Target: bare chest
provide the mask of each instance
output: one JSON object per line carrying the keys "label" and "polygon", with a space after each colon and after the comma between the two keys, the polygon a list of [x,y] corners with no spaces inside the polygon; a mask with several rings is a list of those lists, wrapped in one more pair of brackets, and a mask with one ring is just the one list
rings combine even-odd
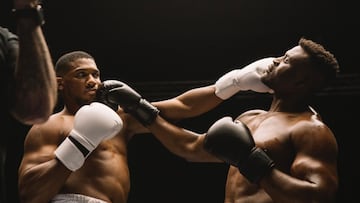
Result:
{"label": "bare chest", "polygon": [[265,150],[268,155],[275,161],[282,170],[288,171],[291,164],[295,155],[295,153],[292,142],[291,137],[292,128],[296,123],[298,119],[287,115],[269,114],[263,114],[246,121],[246,123],[252,133],[254,139],[257,146]]}

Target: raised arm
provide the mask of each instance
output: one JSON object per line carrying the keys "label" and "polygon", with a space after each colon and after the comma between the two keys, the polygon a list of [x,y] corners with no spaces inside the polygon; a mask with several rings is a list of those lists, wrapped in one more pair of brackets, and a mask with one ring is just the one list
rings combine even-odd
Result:
{"label": "raised arm", "polygon": [[14,97],[13,105],[11,111],[14,117],[23,123],[30,124],[40,123],[46,121],[52,113],[57,101],[57,87],[56,76],[50,53],[41,28],[43,21],[39,18],[42,13],[36,0],[14,0],[14,13],[17,25],[17,33],[19,40],[19,47],[18,58],[14,76],[15,80],[13,89]]}

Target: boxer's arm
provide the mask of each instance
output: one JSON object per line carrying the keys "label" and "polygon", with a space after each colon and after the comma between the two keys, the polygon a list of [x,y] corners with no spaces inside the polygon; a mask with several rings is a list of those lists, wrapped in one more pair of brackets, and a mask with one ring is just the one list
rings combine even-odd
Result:
{"label": "boxer's arm", "polygon": [[75,115],[73,128],[68,135],[58,133],[65,133],[63,118],[50,118],[51,120],[44,124],[39,126],[36,125],[31,128],[25,140],[23,159],[19,169],[19,191],[22,202],[48,202],[56,194],[60,191],[70,174],[82,167],[84,163],[92,151],[95,150],[100,143],[117,135],[122,128],[122,120],[112,109],[105,105],[97,102],[94,102],[89,105],[85,105],[80,108]]}
{"label": "boxer's arm", "polygon": [[48,202],[58,193],[65,183],[72,171],[68,170],[62,163],[55,158],[54,152],[57,147],[58,140],[62,139],[53,132],[52,128],[57,129],[53,126],[47,127],[34,125],[30,130],[25,140],[24,147],[24,155],[18,171],[19,177],[19,195],[21,202]]}
{"label": "boxer's arm", "polygon": [[[18,15],[20,16],[15,16],[17,25],[17,34],[19,38],[19,46],[18,61],[15,72],[15,76],[14,92],[15,96],[12,110],[12,114],[20,121],[26,124],[31,124],[40,123],[46,121],[53,111],[57,101],[57,89],[56,76],[51,56],[42,31],[41,25],[31,17],[24,15]],[[14,0],[14,8],[19,10],[30,7],[36,7],[37,3],[33,0]]]}
{"label": "boxer's arm", "polygon": [[102,84],[98,91],[97,97],[98,101],[107,104],[117,104],[127,113],[131,115],[150,130],[150,132],[158,138],[169,151],[190,161],[206,162],[209,161],[220,161],[205,151],[203,147],[203,143],[204,135],[189,131],[171,124],[159,116],[159,110],[151,104],[137,92],[129,86],[121,81],[111,80],[105,80]]}
{"label": "boxer's arm", "polygon": [[175,120],[180,119],[188,118],[200,115],[214,108],[224,101],[215,95],[215,85],[210,85],[204,87],[196,88],[189,90],[182,94],[174,98],[166,100],[151,103],[155,106],[160,110],[160,115],[167,119]]}
{"label": "boxer's arm", "polygon": [[206,151],[203,145],[205,136],[205,134],[199,133],[194,132],[186,129],[181,128],[170,123],[165,120],[158,115],[154,122],[147,126],[155,137],[171,152],[189,161],[198,162],[216,162],[220,163],[224,162],[212,155]]}
{"label": "boxer's arm", "polygon": [[260,186],[270,195],[274,202],[323,202],[321,203],[335,202],[339,182],[338,181],[337,163],[338,149],[336,141],[334,136],[328,127],[318,122],[310,123],[306,123],[302,122],[301,124],[293,127],[292,133],[292,146],[297,150],[288,175],[276,168],[260,181]]}
{"label": "boxer's arm", "polygon": [[214,85],[192,89],[174,98],[162,101],[151,103],[160,110],[161,114],[164,118],[177,120],[197,116],[207,112],[218,106],[223,101],[230,98],[238,92],[251,90],[252,91],[265,93],[267,92],[272,93],[271,89],[262,83],[261,78],[261,74],[268,69],[273,62],[273,58],[271,57],[260,59],[242,68],[233,70],[223,75],[216,81]]}

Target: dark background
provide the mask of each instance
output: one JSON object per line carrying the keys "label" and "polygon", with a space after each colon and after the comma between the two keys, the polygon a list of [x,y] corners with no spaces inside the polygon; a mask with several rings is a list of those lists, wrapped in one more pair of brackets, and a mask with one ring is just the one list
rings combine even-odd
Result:
{"label": "dark background", "polygon": [[[340,186],[337,202],[359,202],[357,197],[359,176],[357,141],[359,134],[357,128],[359,111],[360,83],[358,60],[360,13],[355,5],[356,1],[324,0],[297,0],[293,1],[277,0],[225,0],[221,1],[209,0],[192,1],[188,0],[111,0],[45,0],[43,4],[46,22],[43,28],[54,62],[63,53],[74,50],[85,50],[94,56],[101,71],[103,79],[115,78],[129,83],[149,100],[158,100],[175,96],[188,89],[212,83],[223,74],[237,66],[241,66],[264,56],[278,56],[297,44],[298,39],[303,36],[321,43],[337,57],[341,67],[341,73],[338,80],[329,88],[319,93],[315,99],[313,104],[334,132],[339,144],[339,164]],[[129,203],[152,202],[207,202],[221,203],[223,200],[227,166],[220,164],[208,164],[190,163],[170,153],[150,134],[136,136],[129,144],[129,162],[132,184]],[[206,130],[214,121],[225,115],[236,116],[248,109],[257,108],[267,109],[271,98],[267,95],[251,93],[240,93],[215,109],[202,116],[180,123],[185,127],[201,132]],[[12,3],[8,0],[0,0],[0,24],[15,32],[15,24],[11,14]],[[21,156],[19,152],[24,134],[24,129],[18,128],[12,133],[21,135],[13,139],[14,146],[9,153],[14,155],[11,165],[16,165]]]}
{"label": "dark background", "polygon": [[[347,0],[296,0],[292,1],[278,0],[226,0],[222,1],[208,0],[155,0],[151,1],[143,0],[114,0],[110,1],[90,0],[43,0],[43,6],[45,10],[46,23],[43,27],[54,61],[65,52],[72,50],[85,50],[94,55],[101,69],[104,77],[116,77],[127,81],[202,80],[214,80],[234,65],[243,65],[256,59],[270,55],[283,55],[284,51],[296,45],[299,37],[304,36],[321,43],[335,54],[340,62],[343,73],[355,72],[358,68],[353,65],[357,62],[358,51],[352,51],[358,47],[359,12],[353,1]],[[0,24],[9,27],[14,31],[15,24],[10,14],[12,6],[10,0],[1,0]]]}

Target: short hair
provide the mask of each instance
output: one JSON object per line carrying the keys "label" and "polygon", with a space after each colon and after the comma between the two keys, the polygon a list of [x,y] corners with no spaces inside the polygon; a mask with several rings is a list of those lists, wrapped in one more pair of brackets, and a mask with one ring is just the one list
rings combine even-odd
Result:
{"label": "short hair", "polygon": [[310,57],[310,61],[314,64],[314,68],[318,71],[322,73],[324,77],[324,82],[323,84],[324,86],[334,79],[335,79],[340,70],[338,62],[334,55],[327,50],[321,45],[311,40],[301,37],[298,43],[305,51]]}
{"label": "short hair", "polygon": [[81,58],[90,59],[94,60],[94,57],[88,53],[84,51],[72,51],[61,56],[57,61],[55,65],[56,75],[58,76],[62,76],[68,72],[72,67],[71,67],[70,63],[76,61],[76,60]]}

